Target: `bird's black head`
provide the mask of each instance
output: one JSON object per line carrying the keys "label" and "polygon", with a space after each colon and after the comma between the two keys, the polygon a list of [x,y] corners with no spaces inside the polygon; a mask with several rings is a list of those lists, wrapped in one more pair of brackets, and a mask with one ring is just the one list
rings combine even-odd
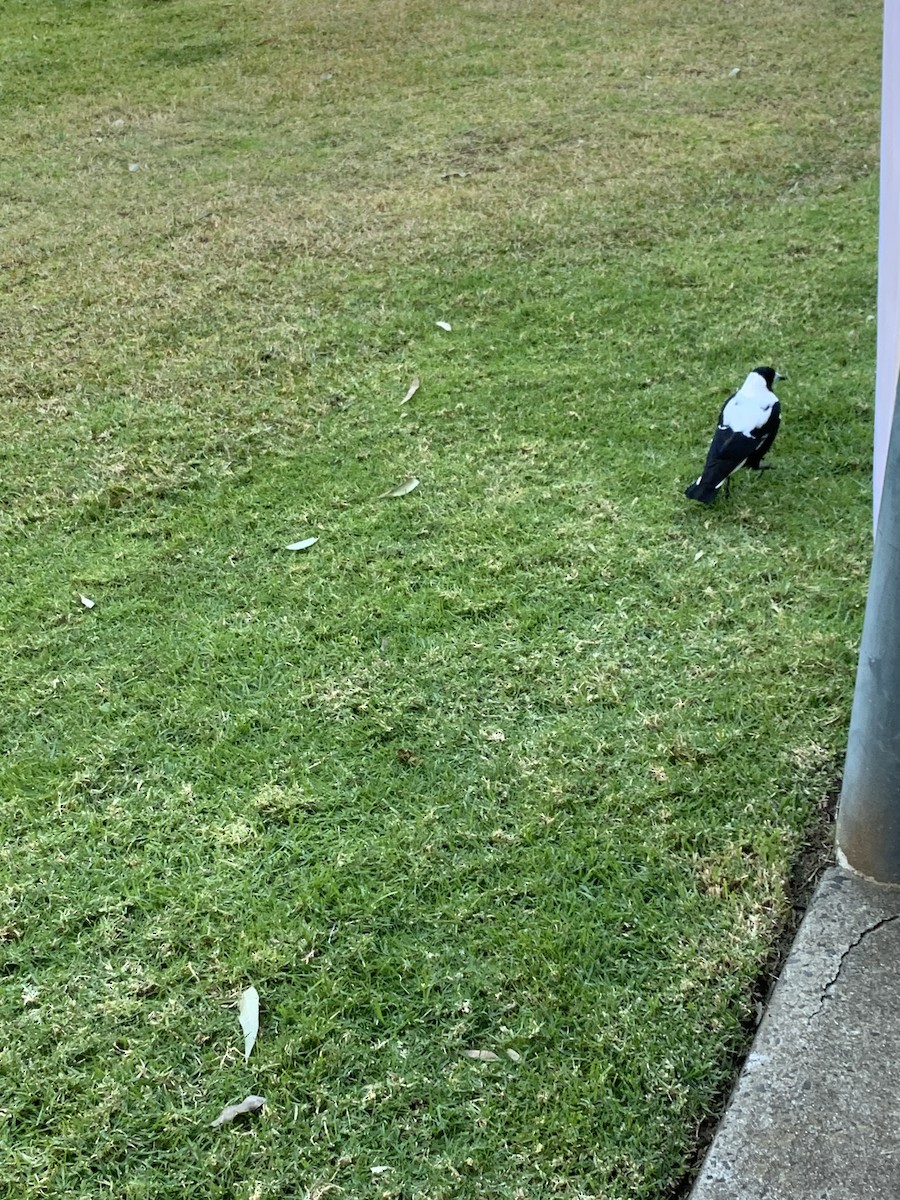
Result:
{"label": "bird's black head", "polygon": [[764,380],[768,389],[772,392],[774,381],[785,378],[772,367],[767,366],[763,367],[756,367],[753,372],[759,374]]}

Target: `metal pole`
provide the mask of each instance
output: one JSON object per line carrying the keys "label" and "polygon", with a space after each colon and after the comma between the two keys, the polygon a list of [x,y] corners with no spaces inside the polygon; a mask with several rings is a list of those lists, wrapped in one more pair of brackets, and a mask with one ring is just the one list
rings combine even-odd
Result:
{"label": "metal pole", "polygon": [[837,824],[837,848],[850,868],[881,883],[900,884],[900,385],[898,381],[870,578]]}
{"label": "metal pole", "polygon": [[877,334],[873,471],[873,534],[876,526],[890,434],[895,389],[900,365],[900,71],[896,68],[900,57],[900,4],[895,0],[885,0],[883,16],[882,80],[877,293]]}

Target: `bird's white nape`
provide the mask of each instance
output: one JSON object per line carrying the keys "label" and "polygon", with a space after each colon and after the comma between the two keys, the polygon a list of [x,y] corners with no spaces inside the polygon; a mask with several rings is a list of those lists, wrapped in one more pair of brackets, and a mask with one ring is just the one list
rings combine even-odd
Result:
{"label": "bird's white nape", "polygon": [[725,425],[732,430],[749,436],[755,430],[761,428],[767,419],[776,400],[775,395],[768,388],[762,376],[753,370],[747,377],[743,385],[727,403],[723,411],[723,420]]}
{"label": "bird's white nape", "polygon": [[754,370],[749,373],[741,387],[735,396],[759,397],[767,405],[771,406],[773,394],[767,385],[764,377]]}

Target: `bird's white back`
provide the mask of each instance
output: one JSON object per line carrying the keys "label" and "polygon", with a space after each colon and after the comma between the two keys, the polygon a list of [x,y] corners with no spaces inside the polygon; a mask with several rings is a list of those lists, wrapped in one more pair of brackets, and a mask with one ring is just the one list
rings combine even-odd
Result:
{"label": "bird's white back", "polygon": [[763,377],[754,371],[749,374],[741,387],[724,407],[722,422],[734,431],[747,435],[765,423],[777,398],[768,388]]}

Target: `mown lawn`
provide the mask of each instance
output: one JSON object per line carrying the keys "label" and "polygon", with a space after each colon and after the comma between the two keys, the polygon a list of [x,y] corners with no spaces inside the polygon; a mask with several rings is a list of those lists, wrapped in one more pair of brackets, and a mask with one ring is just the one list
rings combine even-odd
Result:
{"label": "mown lawn", "polygon": [[[786,915],[788,876],[841,768],[869,557],[880,3],[511,0],[5,0],[1,28],[0,552],[2,559],[0,938],[0,1195],[20,1200],[321,1197],[654,1200],[678,1196],[753,1021],[752,985]],[[743,476],[711,511],[684,501],[723,399],[753,365],[783,369],[784,428],[762,478]],[[245,1064],[236,998],[251,983],[263,997],[260,1040]],[[219,1109],[253,1092],[269,1101],[260,1116],[210,1130]],[[377,498],[410,475],[421,484],[402,498]]]}

